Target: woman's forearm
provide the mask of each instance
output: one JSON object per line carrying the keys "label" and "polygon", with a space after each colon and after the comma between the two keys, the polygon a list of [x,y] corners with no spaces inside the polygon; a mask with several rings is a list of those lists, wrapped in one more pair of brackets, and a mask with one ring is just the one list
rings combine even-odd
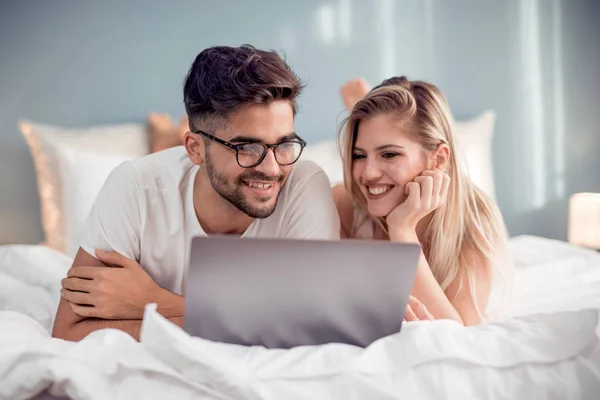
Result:
{"label": "woman's forearm", "polygon": [[[436,280],[422,251],[421,250],[412,290],[412,295],[424,304],[435,319],[452,319],[464,325],[463,321],[459,313],[454,307]],[[416,233],[408,231],[398,231],[396,232],[390,232],[390,241],[401,243],[413,243],[420,244]]]}

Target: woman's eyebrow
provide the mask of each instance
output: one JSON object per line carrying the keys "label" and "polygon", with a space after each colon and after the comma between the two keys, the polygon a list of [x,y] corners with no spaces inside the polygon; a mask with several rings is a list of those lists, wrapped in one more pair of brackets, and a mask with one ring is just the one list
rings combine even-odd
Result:
{"label": "woman's eyebrow", "polygon": [[376,148],[375,150],[382,150],[390,148],[394,148],[405,149],[405,147],[404,146],[389,144],[385,145],[383,145]]}
{"label": "woman's eyebrow", "polygon": [[[404,146],[389,144],[385,145],[383,145],[376,148],[375,150],[377,151],[386,149],[390,148],[394,148],[405,149],[405,147]],[[359,151],[365,152],[366,151],[356,146],[354,146],[354,150]]]}

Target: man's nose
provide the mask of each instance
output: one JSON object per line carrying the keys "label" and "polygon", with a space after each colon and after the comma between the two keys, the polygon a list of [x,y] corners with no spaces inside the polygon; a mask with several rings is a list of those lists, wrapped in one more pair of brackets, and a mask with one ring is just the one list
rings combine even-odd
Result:
{"label": "man's nose", "polygon": [[280,172],[280,167],[276,159],[274,154],[273,149],[267,149],[267,153],[261,163],[254,168],[256,170],[261,172],[267,176],[272,177],[279,176]]}

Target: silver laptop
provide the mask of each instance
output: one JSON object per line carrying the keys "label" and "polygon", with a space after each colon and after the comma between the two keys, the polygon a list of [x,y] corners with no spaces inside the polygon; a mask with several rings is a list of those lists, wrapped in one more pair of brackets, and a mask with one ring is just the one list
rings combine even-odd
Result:
{"label": "silver laptop", "polygon": [[362,241],[354,240],[334,241],[248,238],[213,236],[209,237],[197,237],[192,240],[189,266],[186,283],[184,329],[189,334],[213,341],[244,345],[256,345],[271,348],[289,348],[302,345],[315,345],[329,343],[344,343],[365,347],[380,338],[400,331],[405,309],[414,280],[420,249],[417,244],[402,244],[383,241]]}

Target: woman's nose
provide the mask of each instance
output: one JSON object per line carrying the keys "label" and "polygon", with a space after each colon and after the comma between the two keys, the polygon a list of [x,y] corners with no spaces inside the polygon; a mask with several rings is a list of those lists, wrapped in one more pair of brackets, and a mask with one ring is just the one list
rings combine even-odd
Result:
{"label": "woman's nose", "polygon": [[362,179],[365,181],[372,181],[377,179],[382,175],[381,170],[377,164],[376,162],[371,161],[367,160],[365,164],[365,168],[363,170],[362,175]]}

